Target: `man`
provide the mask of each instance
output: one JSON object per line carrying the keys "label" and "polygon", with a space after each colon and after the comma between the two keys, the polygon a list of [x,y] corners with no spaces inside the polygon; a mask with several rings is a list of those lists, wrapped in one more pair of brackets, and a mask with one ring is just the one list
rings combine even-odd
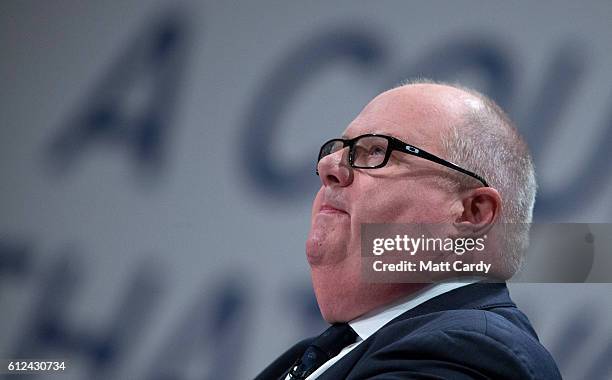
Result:
{"label": "man", "polygon": [[[469,279],[454,282],[442,281],[431,284],[401,282],[373,283],[363,278],[360,230],[365,223],[423,223],[447,226],[448,234],[454,236],[488,236],[486,253],[492,260],[495,278],[508,278],[519,268],[528,240],[528,224],[531,220],[536,185],[533,166],[527,147],[505,113],[490,100],[475,91],[455,86],[422,81],[401,86],[383,93],[370,102],[344,132],[342,139],[331,140],[322,146],[317,167],[322,185],[313,203],[311,227],[306,247],[314,289],[323,318],[333,326],[318,337],[300,342],[280,357],[259,375],[258,379],[372,379],[437,378],[552,379],[561,377],[552,357],[540,343],[527,318],[511,301],[504,283],[484,283]],[[490,228],[497,223],[510,223],[519,227],[500,233]]]}

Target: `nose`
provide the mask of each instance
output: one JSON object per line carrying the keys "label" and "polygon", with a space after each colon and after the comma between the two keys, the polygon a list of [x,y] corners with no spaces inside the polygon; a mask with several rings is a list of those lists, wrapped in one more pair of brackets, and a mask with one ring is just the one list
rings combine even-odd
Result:
{"label": "nose", "polygon": [[353,171],[348,162],[348,148],[345,148],[324,157],[318,162],[318,170],[319,176],[324,187],[325,186],[334,187],[334,186],[345,187],[351,184],[353,180]]}

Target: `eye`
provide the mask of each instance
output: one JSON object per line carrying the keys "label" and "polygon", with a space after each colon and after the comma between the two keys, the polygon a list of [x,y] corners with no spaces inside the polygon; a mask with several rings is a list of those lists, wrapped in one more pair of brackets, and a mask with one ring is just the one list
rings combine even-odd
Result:
{"label": "eye", "polygon": [[380,156],[380,155],[384,156],[386,152],[386,148],[382,146],[378,145],[374,145],[370,147],[369,151],[369,155],[372,156]]}

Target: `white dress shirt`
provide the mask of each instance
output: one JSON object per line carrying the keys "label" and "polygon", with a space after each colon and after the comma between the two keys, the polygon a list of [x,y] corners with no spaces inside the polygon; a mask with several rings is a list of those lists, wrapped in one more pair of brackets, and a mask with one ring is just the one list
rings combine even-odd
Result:
{"label": "white dress shirt", "polygon": [[[471,279],[460,282],[442,282],[426,288],[405,298],[402,298],[395,302],[367,313],[349,322],[349,324],[357,334],[356,342],[342,349],[340,353],[323,364],[310,375],[305,380],[313,380],[317,378],[330,367],[385,325],[392,320],[407,311],[437,296],[455,289],[477,282],[478,280]],[[284,379],[289,380],[289,375]]]}

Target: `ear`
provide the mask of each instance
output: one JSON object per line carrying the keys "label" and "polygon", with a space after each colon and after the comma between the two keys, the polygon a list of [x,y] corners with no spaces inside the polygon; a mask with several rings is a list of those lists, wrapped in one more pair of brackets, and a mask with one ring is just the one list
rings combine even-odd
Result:
{"label": "ear", "polygon": [[467,236],[480,236],[487,232],[500,217],[502,205],[502,199],[499,193],[496,189],[489,187],[481,187],[469,190],[461,195],[462,212],[455,221],[455,227],[459,231]]}

